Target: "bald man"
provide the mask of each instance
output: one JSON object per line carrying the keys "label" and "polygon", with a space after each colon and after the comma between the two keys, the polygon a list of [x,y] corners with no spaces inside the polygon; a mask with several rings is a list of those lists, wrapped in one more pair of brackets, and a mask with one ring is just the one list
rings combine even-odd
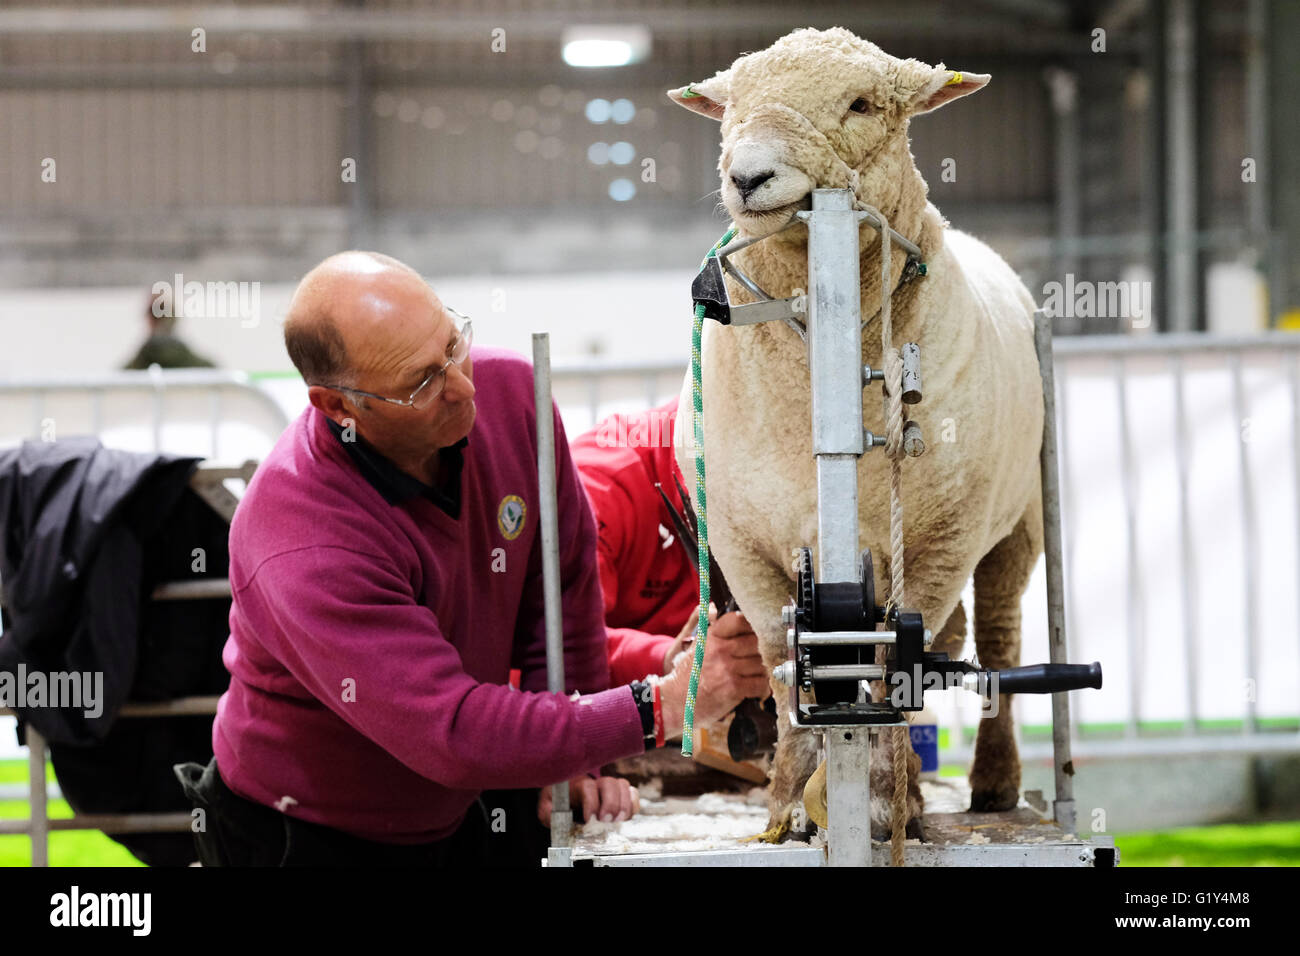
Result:
{"label": "bald man", "polygon": [[[502,350],[471,348],[472,323],[444,305],[417,272],[380,253],[349,252],[330,257],[306,275],[292,301],[284,329],[287,352],[309,386],[310,406],[283,434],[250,483],[230,528],[231,634],[222,657],[233,678],[213,724],[214,761],[177,768],[184,786],[209,823],[197,840],[204,864],[282,865],[331,863],[465,865],[489,863],[536,865],[546,849],[535,788],[572,778],[587,816],[616,821],[633,813],[635,797],[625,781],[595,777],[600,766],[655,746],[682,729],[681,710],[661,700],[653,681],[610,688],[594,525],[554,409],[566,672],[571,696],[547,694],[532,368],[522,357]],[[506,685],[511,668],[521,670],[521,692]]]}

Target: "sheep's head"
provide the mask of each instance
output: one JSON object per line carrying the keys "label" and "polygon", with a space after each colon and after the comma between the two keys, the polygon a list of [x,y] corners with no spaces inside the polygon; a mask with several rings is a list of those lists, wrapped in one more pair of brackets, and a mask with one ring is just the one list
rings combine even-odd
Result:
{"label": "sheep's head", "polygon": [[909,117],[932,110],[987,84],[989,75],[959,72],[911,59],[899,59],[839,27],[823,31],[802,28],[787,35],[765,50],[744,55],[712,78],[667,92],[670,98],[684,107],[721,122],[722,150],[719,162],[723,202],[734,221],[748,233],[762,236],[782,228],[799,208],[808,208],[810,191],[815,188],[854,188],[860,200],[883,209],[894,208],[909,173],[915,176],[906,139]]}

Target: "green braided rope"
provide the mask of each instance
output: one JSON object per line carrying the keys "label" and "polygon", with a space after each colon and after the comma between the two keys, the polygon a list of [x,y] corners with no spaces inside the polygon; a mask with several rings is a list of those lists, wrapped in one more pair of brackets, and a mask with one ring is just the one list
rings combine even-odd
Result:
{"label": "green braided rope", "polygon": [[[692,332],[692,416],[696,480],[695,508],[697,517],[699,584],[700,601],[697,625],[697,636],[684,711],[684,724],[681,753],[685,756],[691,756],[693,752],[694,711],[700,673],[702,668],[708,629],[710,595],[709,584],[709,550],[707,532],[707,504],[705,488],[705,460],[704,455],[701,366],[701,345],[705,308],[703,304],[696,304]],[[734,224],[713,246],[700,267],[702,272],[708,259],[733,238],[737,231]]]}

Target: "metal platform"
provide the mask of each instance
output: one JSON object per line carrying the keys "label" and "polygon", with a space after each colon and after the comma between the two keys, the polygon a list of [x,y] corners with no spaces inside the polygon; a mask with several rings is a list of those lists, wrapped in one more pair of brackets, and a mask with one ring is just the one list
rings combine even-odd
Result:
{"label": "metal platform", "polygon": [[[643,796],[641,814],[620,824],[590,823],[575,829],[572,861],[574,866],[826,866],[825,840],[815,838],[810,842],[790,841],[777,846],[744,841],[766,828],[767,814],[764,790],[757,788],[746,793],[709,793],[696,797],[658,797],[652,788]],[[1064,867],[1116,865],[1119,855],[1110,836],[1094,835],[1085,840],[1066,832],[1023,800],[1017,809],[1001,813],[973,813],[968,811],[970,792],[964,776],[921,781],[926,807],[924,818],[926,842],[908,839],[905,852],[906,866],[1001,866]],[[887,866],[889,858],[888,845],[876,842],[872,865]]]}

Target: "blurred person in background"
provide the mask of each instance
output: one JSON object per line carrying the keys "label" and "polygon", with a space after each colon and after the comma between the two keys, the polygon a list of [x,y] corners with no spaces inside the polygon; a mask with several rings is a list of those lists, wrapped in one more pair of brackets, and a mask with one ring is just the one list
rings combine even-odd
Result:
{"label": "blurred person in background", "polygon": [[145,315],[149,335],[134,356],[122,367],[127,370],[137,370],[146,369],[155,364],[163,368],[215,367],[215,363],[195,353],[175,332],[176,321],[169,308],[158,297],[151,293],[146,303]]}

